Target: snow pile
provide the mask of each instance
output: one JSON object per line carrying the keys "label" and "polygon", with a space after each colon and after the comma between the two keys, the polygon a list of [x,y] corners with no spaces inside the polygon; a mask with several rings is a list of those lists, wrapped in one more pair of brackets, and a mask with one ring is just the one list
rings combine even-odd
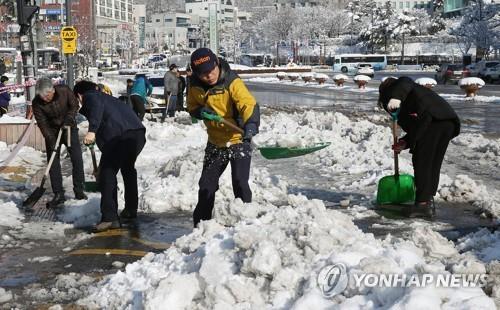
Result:
{"label": "snow pile", "polygon": [[323,73],[315,73],[314,76],[316,80],[321,80],[319,79],[328,80],[329,78],[329,76]]}
{"label": "snow pile", "polygon": [[341,80],[348,81],[348,77],[346,75],[342,74],[337,74],[333,76],[333,80]]}
{"label": "snow pile", "polygon": [[456,137],[452,141],[452,143],[462,147],[468,148],[472,150],[472,154],[464,154],[467,158],[477,160],[478,163],[484,165],[491,165],[494,167],[500,167],[500,139],[486,139],[482,134],[463,133]]}
{"label": "snow pile", "polygon": [[31,296],[34,300],[54,303],[65,303],[73,301],[83,297],[87,294],[87,287],[96,281],[96,279],[90,276],[73,273],[61,274],[57,276],[54,286],[51,288],[45,288],[35,284],[28,287],[24,290],[25,296]]}
{"label": "snow pile", "polygon": [[24,216],[19,210],[15,203],[11,201],[7,201],[9,202],[0,202],[0,208],[2,211],[2,215],[0,218],[0,226],[4,226],[15,227],[21,224],[21,223],[24,218]]}
{"label": "snow pile", "polygon": [[447,201],[456,202],[464,202],[471,203],[480,209],[484,210],[491,216],[500,217],[500,202],[495,198],[495,194],[490,192],[484,185],[471,179],[471,178],[466,175],[457,175],[455,179],[453,180],[447,176],[442,176],[440,180],[438,191],[439,197]]}
{"label": "snow pile", "polygon": [[9,124],[27,124],[31,121],[23,117],[17,116],[10,116],[7,114],[6,114],[1,117],[0,118],[0,123]]}
{"label": "snow pile", "polygon": [[415,84],[416,83],[423,86],[429,86],[433,87],[438,84],[437,83],[434,79],[430,78],[422,77],[424,78],[419,78],[415,80]]}
{"label": "snow pile", "polygon": [[476,85],[480,88],[484,86],[485,84],[485,83],[481,78],[475,77],[467,77],[469,78],[464,78],[460,80],[459,79],[458,85],[461,86],[472,85]]}
{"label": "snow pile", "polygon": [[279,78],[282,77],[280,78],[285,78],[287,75],[287,73],[285,72],[279,71],[281,72],[277,72],[276,76]]}
{"label": "snow pile", "polygon": [[[173,309],[246,309],[251,308],[294,309],[313,309],[333,307],[350,308],[382,307],[411,308],[421,304],[453,308],[460,304],[464,309],[471,306],[494,309],[494,304],[480,288],[380,288],[354,285],[353,277],[354,273],[448,273],[445,264],[458,260],[459,255],[446,239],[431,230],[417,229],[410,242],[396,239],[379,240],[360,231],[347,216],[337,211],[326,209],[320,200],[308,200],[302,196],[289,195],[287,205],[278,208],[269,204],[243,204],[238,200],[223,206],[221,214],[216,214],[215,220],[204,222],[192,234],[179,238],[174,245],[162,254],[149,254],[140,261],[127,266],[125,270],[105,279],[96,287],[90,289],[91,295],[77,303],[89,307],[123,309],[129,307],[142,306],[147,309],[157,309],[167,304]],[[348,288],[333,300],[322,297],[317,284],[317,276],[323,267],[333,263],[345,263],[350,278]],[[235,223],[234,227],[222,226]],[[453,267],[459,263],[450,263]]]}
{"label": "snow pile", "polygon": [[371,80],[371,78],[365,75],[359,74],[361,75],[357,75],[352,79],[355,81],[366,81],[366,82]]}
{"label": "snow pile", "polygon": [[288,72],[287,74],[288,78],[292,80],[295,79],[299,78],[299,74],[295,72]]}
{"label": "snow pile", "polygon": [[0,304],[5,303],[9,301],[13,298],[13,294],[10,292],[1,287],[0,288]]}
{"label": "snow pile", "polygon": [[315,74],[311,72],[304,72],[306,73],[302,73],[301,76],[303,78],[312,78]]}

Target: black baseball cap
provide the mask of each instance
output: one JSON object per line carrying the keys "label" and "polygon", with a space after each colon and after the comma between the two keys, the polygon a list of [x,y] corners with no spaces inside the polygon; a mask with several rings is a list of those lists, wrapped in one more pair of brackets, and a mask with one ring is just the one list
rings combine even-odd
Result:
{"label": "black baseball cap", "polygon": [[172,71],[174,69],[178,68],[178,66],[174,63],[169,66],[169,70]]}
{"label": "black baseball cap", "polygon": [[194,73],[199,74],[203,74],[208,72],[212,70],[217,66],[218,62],[217,56],[208,48],[199,48],[192,53],[191,58],[191,68]]}

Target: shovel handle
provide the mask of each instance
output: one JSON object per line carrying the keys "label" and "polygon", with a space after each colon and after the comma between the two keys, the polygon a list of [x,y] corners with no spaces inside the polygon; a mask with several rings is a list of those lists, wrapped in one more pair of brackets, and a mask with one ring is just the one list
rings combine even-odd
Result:
{"label": "shovel handle", "polygon": [[60,142],[62,134],[62,129],[60,129],[57,137],[55,146],[48,163],[44,176],[47,177],[49,174],[50,169],[55,158],[56,154],[59,150],[60,146]]}
{"label": "shovel handle", "polygon": [[221,123],[222,123],[232,129],[236,131],[241,134],[244,134],[244,130],[228,121],[222,118]]}
{"label": "shovel handle", "polygon": [[[397,119],[394,119],[393,117],[392,125],[393,143],[394,144],[396,144],[398,142],[397,131]],[[396,178],[399,177],[399,167],[398,154],[395,150],[394,152],[394,162],[395,176]]]}
{"label": "shovel handle", "polygon": [[88,146],[90,150],[91,154],[92,161],[93,167],[93,174],[97,179],[98,173],[98,169],[96,157],[94,149],[94,145],[92,144]]}
{"label": "shovel handle", "polygon": [[71,128],[70,126],[66,126],[65,128],[67,131],[67,147],[71,147]]}

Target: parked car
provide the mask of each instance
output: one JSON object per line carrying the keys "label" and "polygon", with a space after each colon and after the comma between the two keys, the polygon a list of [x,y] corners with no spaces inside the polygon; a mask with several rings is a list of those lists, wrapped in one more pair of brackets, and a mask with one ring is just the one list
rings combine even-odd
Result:
{"label": "parked car", "polygon": [[371,78],[375,77],[374,76],[374,70],[371,64],[365,63],[359,63],[356,67],[356,74],[359,75],[365,75],[370,77]]}
{"label": "parked car", "polygon": [[486,83],[493,83],[500,80],[500,64],[497,64],[496,66],[485,68],[486,69],[482,71],[482,77]]}
{"label": "parked car", "polygon": [[466,69],[460,64],[442,64],[435,74],[435,80],[439,83],[446,84],[450,82],[453,83],[457,83],[461,79],[465,77],[470,77],[470,70]]}
{"label": "parked car", "polygon": [[479,67],[476,63],[472,63],[472,64],[466,66],[465,68],[468,70],[469,70],[471,78],[472,77],[477,77],[479,73],[480,65]]}
{"label": "parked car", "polygon": [[153,89],[152,93],[147,99],[148,103],[152,106],[154,107],[163,106],[165,105],[164,90],[164,75],[152,74],[154,75],[149,75],[147,76],[149,81],[153,87]]}
{"label": "parked car", "polygon": [[500,64],[500,62],[498,61],[482,61],[484,62],[479,62],[478,65],[480,65],[479,71],[477,76],[484,79],[488,75],[487,70],[496,66]]}

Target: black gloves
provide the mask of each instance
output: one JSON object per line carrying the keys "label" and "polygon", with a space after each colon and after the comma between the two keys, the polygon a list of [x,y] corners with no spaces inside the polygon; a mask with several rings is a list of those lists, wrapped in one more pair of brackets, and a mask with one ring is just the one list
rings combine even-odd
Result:
{"label": "black gloves", "polygon": [[257,125],[254,123],[249,123],[245,125],[243,137],[242,138],[243,142],[251,142],[252,137],[258,133]]}

